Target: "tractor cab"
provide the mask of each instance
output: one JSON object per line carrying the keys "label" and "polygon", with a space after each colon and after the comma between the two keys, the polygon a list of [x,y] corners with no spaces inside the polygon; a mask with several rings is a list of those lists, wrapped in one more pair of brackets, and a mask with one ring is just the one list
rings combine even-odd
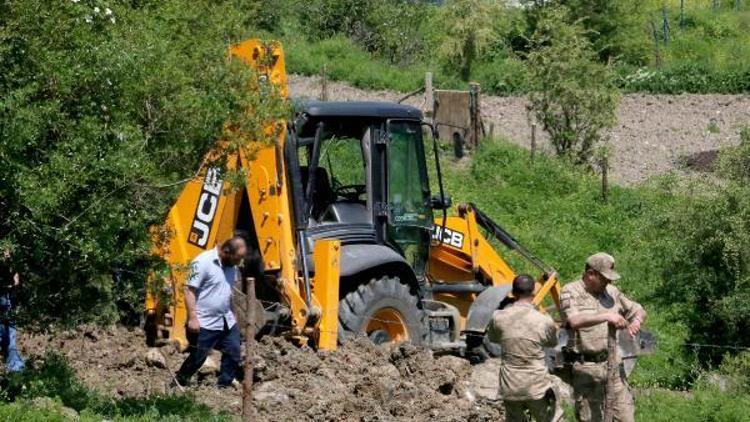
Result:
{"label": "tractor cab", "polygon": [[[418,109],[400,104],[369,102],[315,102],[307,105],[297,117],[287,151],[288,173],[294,189],[295,212],[299,214],[298,223],[304,225],[308,242],[326,238],[340,239],[345,251],[342,261],[344,277],[349,267],[365,268],[360,265],[347,265],[347,250],[353,254],[349,259],[355,259],[364,253],[371,254],[369,258],[381,256],[382,260],[375,259],[371,264],[387,263],[395,251],[418,278],[423,276],[428,257],[433,216],[425,156],[422,116]],[[384,245],[389,251],[379,248],[351,247],[352,245]]]}

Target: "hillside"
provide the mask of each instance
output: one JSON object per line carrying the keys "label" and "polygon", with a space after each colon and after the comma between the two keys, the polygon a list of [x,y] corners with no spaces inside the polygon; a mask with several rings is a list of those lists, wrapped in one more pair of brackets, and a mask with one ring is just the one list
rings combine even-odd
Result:
{"label": "hillside", "polygon": [[[663,95],[629,94],[624,96],[618,111],[618,123],[608,134],[612,148],[610,163],[612,170],[612,180],[617,183],[632,185],[673,170],[689,170],[688,163],[691,158],[701,153],[714,153],[723,146],[736,145],[739,141],[739,130],[750,122],[750,99],[743,95]],[[525,148],[529,148],[531,128],[527,116],[527,99],[516,96],[506,97],[483,95],[481,102],[481,110],[486,127],[494,125],[495,134]],[[385,90],[374,91],[357,88],[343,82],[327,81],[328,99],[345,101],[366,100],[398,101],[405,93]],[[305,98],[319,98],[321,94],[321,78],[296,75],[290,78],[290,95]],[[538,146],[549,151],[548,136],[537,127]],[[404,102],[419,107],[424,107],[424,96],[417,95]]]}

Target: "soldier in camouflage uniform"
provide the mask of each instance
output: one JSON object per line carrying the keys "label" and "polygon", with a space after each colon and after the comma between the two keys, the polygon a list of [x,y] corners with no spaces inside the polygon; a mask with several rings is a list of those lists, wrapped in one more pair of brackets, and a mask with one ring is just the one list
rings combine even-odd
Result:
{"label": "soldier in camouflage uniform", "polygon": [[[584,274],[580,280],[565,285],[561,292],[561,308],[563,320],[571,332],[565,352],[566,360],[572,364],[571,377],[576,403],[576,416],[579,421],[603,421],[607,381],[608,339],[609,326],[619,329],[625,329],[629,335],[634,336],[640,331],[641,323],[646,319],[646,313],[642,306],[626,297],[611,283],[619,279],[620,275],[614,271],[615,258],[605,253],[598,253],[587,258]],[[619,355],[616,359],[620,367],[620,375],[616,380],[613,388],[614,420],[625,422],[634,421],[634,403],[623,370]]]}
{"label": "soldier in camouflage uniform", "polygon": [[501,310],[495,311],[489,329],[489,339],[501,346],[500,391],[505,406],[505,421],[511,422],[528,420],[527,413],[538,422],[560,421],[562,417],[562,410],[553,391],[552,376],[549,372],[545,363],[544,347],[553,347],[557,345],[557,327],[550,317],[539,312],[532,303],[536,283],[532,277],[527,275],[520,275],[513,280],[512,291],[517,301]]}

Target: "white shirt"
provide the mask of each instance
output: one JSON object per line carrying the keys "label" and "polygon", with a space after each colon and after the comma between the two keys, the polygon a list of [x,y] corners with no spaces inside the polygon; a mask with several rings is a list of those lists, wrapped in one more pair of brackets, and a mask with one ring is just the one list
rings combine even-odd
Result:
{"label": "white shirt", "polygon": [[217,248],[213,248],[198,255],[191,263],[191,271],[186,285],[196,288],[196,311],[200,326],[203,329],[220,331],[224,329],[224,322],[226,321],[227,328],[231,328],[235,325],[236,320],[231,309],[231,301],[232,289],[238,277],[238,270],[236,266],[223,266],[219,258]]}

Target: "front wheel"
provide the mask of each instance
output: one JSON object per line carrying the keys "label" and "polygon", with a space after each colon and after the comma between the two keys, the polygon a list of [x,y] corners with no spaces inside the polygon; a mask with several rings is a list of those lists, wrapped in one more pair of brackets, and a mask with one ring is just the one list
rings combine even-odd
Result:
{"label": "front wheel", "polygon": [[419,306],[419,299],[410,292],[410,287],[400,282],[399,278],[386,276],[361,285],[345,296],[339,303],[339,338],[344,341],[358,334],[366,335],[376,344],[406,342],[417,344],[423,344],[426,338],[425,313]]}

